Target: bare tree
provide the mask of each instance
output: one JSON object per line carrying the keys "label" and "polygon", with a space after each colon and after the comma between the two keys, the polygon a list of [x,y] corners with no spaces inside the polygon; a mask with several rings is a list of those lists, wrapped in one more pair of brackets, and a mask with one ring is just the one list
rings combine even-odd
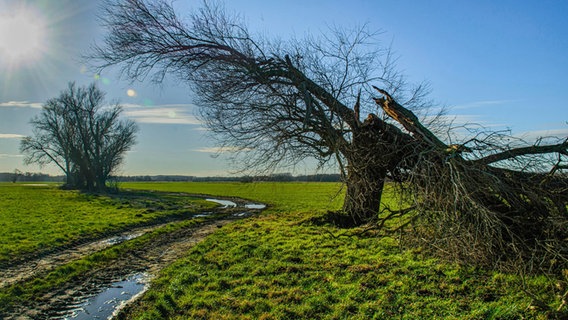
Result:
{"label": "bare tree", "polygon": [[12,176],[11,181],[12,183],[16,183],[20,177],[21,175],[22,177],[22,172],[18,169],[16,168],[14,171],[13,175]]}
{"label": "bare tree", "polygon": [[[444,133],[452,138],[452,132],[435,125],[430,131],[427,122],[416,115],[428,104],[426,86],[410,87],[396,68],[391,50],[376,45],[375,36],[364,27],[353,30],[335,29],[320,38],[284,41],[254,37],[239,17],[228,14],[221,5],[207,2],[191,13],[187,21],[179,20],[173,8],[166,1],[130,0],[108,0],[103,21],[109,32],[102,46],[95,47],[92,56],[100,69],[119,64],[123,76],[132,80],[150,77],[160,83],[168,73],[190,85],[197,96],[202,118],[223,147],[233,148],[244,167],[272,169],[282,164],[292,164],[313,156],[323,165],[329,162],[336,163],[343,174],[347,188],[343,209],[355,225],[379,221],[379,226],[385,226],[385,220],[396,217],[405,222],[399,228],[415,223],[420,239],[431,239],[430,243],[439,243],[438,235],[446,239],[457,238],[466,243],[456,255],[467,258],[467,248],[483,245],[485,257],[502,257],[496,251],[505,249],[504,256],[535,245],[529,234],[515,234],[526,225],[518,217],[536,217],[538,238],[549,239],[548,229],[561,230],[552,237],[559,241],[566,233],[561,227],[566,221],[566,180],[554,173],[565,167],[566,141],[550,145],[531,145],[515,148],[500,141],[496,134],[478,135],[455,144],[447,144],[435,134]],[[407,195],[407,209],[379,212],[383,188],[387,179],[398,181]],[[556,168],[547,174],[529,170],[518,170],[504,163],[531,157],[541,169],[548,163],[542,154],[551,154],[557,158]],[[565,248],[556,241],[553,252],[565,262],[567,257]],[[450,229],[431,228],[442,223]],[[449,240],[445,244],[446,249],[456,242]],[[467,235],[460,233],[465,227]]]}
{"label": "bare tree", "polygon": [[44,106],[41,114],[33,119],[31,123],[34,128],[34,135],[23,139],[21,145],[21,151],[26,154],[25,162],[43,165],[52,163],[59,167],[66,175],[66,183],[67,187],[101,191],[106,189],[106,182],[111,174],[119,167],[123,160],[124,153],[130,149],[135,142],[135,134],[138,128],[133,121],[119,119],[122,109],[118,104],[107,108],[104,104],[104,93],[93,84],[88,87],[76,87],[74,83],[70,83],[68,89],[62,92],[59,97],[48,100]]}
{"label": "bare tree", "polygon": [[[190,22],[186,24],[178,19],[172,7],[164,1],[107,1],[104,23],[109,30],[104,47],[96,47],[92,56],[102,68],[118,64],[122,66],[122,74],[130,79],[143,79],[149,76],[159,83],[168,72],[191,85],[201,107],[201,117],[222,146],[234,150],[243,167],[270,170],[282,164],[294,164],[309,157],[315,157],[322,165],[330,161],[338,161],[346,177],[349,196],[344,209],[360,224],[378,213],[383,183],[391,163],[383,163],[384,156],[369,148],[362,148],[370,145],[368,139],[383,140],[405,139],[397,127],[375,116],[374,120],[383,126],[385,139],[369,133],[367,123],[359,120],[360,111],[354,112],[353,106],[357,105],[357,110],[378,111],[370,97],[371,93],[368,83],[380,83],[403,98],[405,94],[403,78],[395,71],[393,55],[387,50],[374,48],[375,35],[363,27],[352,31],[334,30],[329,38],[299,40],[290,42],[255,40],[238,17],[227,14],[220,5],[207,3],[190,15]],[[393,144],[383,143],[390,153],[403,154]],[[423,87],[410,93],[415,97],[420,96]],[[369,161],[377,163],[376,168],[369,165]],[[420,100],[415,98],[409,104]]]}

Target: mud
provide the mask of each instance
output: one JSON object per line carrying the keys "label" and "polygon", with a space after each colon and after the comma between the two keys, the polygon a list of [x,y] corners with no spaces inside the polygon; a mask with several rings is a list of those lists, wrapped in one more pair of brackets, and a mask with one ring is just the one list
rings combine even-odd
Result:
{"label": "mud", "polygon": [[[106,301],[113,305],[113,309],[122,304],[122,300],[131,299],[132,295],[125,299],[105,299],[104,295],[97,303],[97,297],[104,293],[114,286],[125,286],[121,282],[128,282],[132,276],[144,274],[146,280],[151,278],[166,266],[182,256],[188,250],[207,236],[233,221],[257,213],[259,209],[246,208],[244,201],[237,199],[238,208],[226,208],[227,217],[221,219],[209,220],[196,226],[182,228],[175,231],[157,236],[150,244],[143,247],[138,247],[103,268],[89,271],[72,281],[58,288],[54,288],[51,292],[37,296],[33,301],[29,301],[17,307],[3,319],[76,319],[80,316],[86,319],[94,318],[93,310],[102,310]],[[0,273],[0,282],[2,286],[31,279],[35,276],[43,274],[56,267],[149,232],[164,225],[164,223],[123,232],[101,240],[67,249],[61,252],[4,269]],[[95,317],[99,319],[107,319],[106,311]]]}
{"label": "mud", "polygon": [[64,249],[58,252],[26,261],[20,264],[1,269],[0,278],[0,288],[19,282],[27,280],[39,274],[45,273],[61,265],[120,243],[135,238],[165,225],[169,223],[159,223],[152,226],[136,228],[102,240],[93,241],[88,243]]}

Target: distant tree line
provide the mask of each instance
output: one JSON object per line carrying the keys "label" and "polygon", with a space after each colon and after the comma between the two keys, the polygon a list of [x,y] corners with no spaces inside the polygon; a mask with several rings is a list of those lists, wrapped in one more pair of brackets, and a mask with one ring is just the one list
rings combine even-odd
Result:
{"label": "distant tree line", "polygon": [[15,172],[4,172],[0,173],[0,182],[61,182],[65,180],[65,176],[52,176],[48,174],[41,173],[23,172],[17,170],[13,171]]}
{"label": "distant tree line", "polygon": [[251,182],[258,181],[264,181],[287,182],[293,182],[297,181],[306,182],[341,182],[341,177],[339,173],[335,174],[323,174],[303,175],[299,175],[295,176],[288,173],[282,174],[276,174],[260,176],[249,176],[241,177],[245,182],[248,178]]}
{"label": "distant tree line", "polygon": [[236,182],[258,182],[262,181],[285,182],[337,182],[341,181],[340,174],[325,174],[299,175],[295,176],[289,173],[284,173],[282,174],[277,174],[258,176],[238,176],[234,177],[222,176],[212,176],[202,177],[178,175],[161,175],[125,176],[116,177],[117,182],[150,182],[154,181],[181,182],[219,182],[223,181]]}
{"label": "distant tree line", "polygon": [[[340,182],[341,178],[340,174],[322,174],[300,175],[294,175],[287,173],[282,174],[276,174],[260,176],[210,176],[202,177],[187,175],[150,175],[124,176],[112,177],[112,181],[123,182],[240,182],[247,183],[268,181],[266,182]],[[54,176],[43,173],[37,173],[25,172],[17,171],[0,173],[0,182],[66,182],[66,176]]]}

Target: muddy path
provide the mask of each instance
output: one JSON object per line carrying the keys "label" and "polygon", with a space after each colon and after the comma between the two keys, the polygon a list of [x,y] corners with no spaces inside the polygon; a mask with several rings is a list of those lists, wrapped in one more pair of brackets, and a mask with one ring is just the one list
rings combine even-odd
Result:
{"label": "muddy path", "polygon": [[83,244],[62,249],[55,253],[47,254],[6,268],[0,269],[0,288],[19,282],[25,281],[37,275],[45,273],[53,269],[70,261],[76,260],[87,255],[94,253],[124,241],[132,239],[166,225],[170,222],[164,222],[149,226],[134,228],[129,231],[125,231],[104,239],[93,241]]}
{"label": "muddy path", "polygon": [[[223,228],[227,224],[239,219],[259,213],[261,209],[252,209],[243,207],[246,201],[229,199],[239,204],[236,208],[228,207],[215,210],[216,214],[223,213],[221,218],[211,218],[198,224],[180,228],[172,232],[155,235],[148,244],[129,250],[126,254],[99,268],[87,271],[72,281],[57,288],[53,288],[50,292],[38,295],[33,301],[27,301],[21,305],[16,306],[10,314],[4,315],[4,319],[62,319],[70,316],[72,310],[76,309],[88,298],[100,292],[105,288],[118,281],[123,280],[131,275],[143,273],[151,277],[156,274],[166,266],[182,256],[190,248],[212,233]],[[27,280],[32,281],[35,276],[43,274],[56,267],[128,240],[157,229],[168,223],[137,228],[116,234],[103,240],[96,241],[71,248],[2,270],[0,274],[0,283],[7,285],[13,283],[20,283]]]}

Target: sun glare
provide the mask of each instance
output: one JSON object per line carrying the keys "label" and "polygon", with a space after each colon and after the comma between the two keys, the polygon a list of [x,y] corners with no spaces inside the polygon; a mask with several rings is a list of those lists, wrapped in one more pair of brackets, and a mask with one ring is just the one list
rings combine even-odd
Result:
{"label": "sun glare", "polygon": [[28,6],[5,11],[0,14],[0,65],[6,66],[12,68],[16,68],[22,65],[28,65],[37,62],[47,50],[47,42],[46,37],[47,35],[45,19],[37,12]]}

